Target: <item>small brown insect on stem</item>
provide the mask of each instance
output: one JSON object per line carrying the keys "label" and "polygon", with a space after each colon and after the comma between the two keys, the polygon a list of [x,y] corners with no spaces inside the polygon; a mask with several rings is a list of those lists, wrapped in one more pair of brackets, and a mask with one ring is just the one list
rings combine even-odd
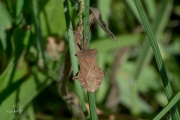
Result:
{"label": "small brown insect on stem", "polygon": [[[81,19],[82,21],[82,15],[84,8],[83,4],[84,5],[82,0],[79,0],[80,4],[80,10],[79,15],[81,15],[80,18],[79,25],[82,28],[77,35],[78,37],[79,35],[79,39],[81,42],[81,46],[79,43],[78,45],[80,49],[81,50],[77,52],[76,55],[79,59],[80,65],[80,69],[78,73],[77,74],[78,79],[80,83],[87,91],[91,92],[95,92],[100,86],[105,75],[105,72],[98,66],[96,57],[98,52],[97,49],[89,49],[88,46],[87,41],[85,36],[84,41],[82,41],[83,36],[82,38],[83,25]],[[110,37],[118,42],[119,42],[108,28],[106,24],[102,19],[101,12],[96,8],[90,8],[92,14],[90,14],[89,19],[90,25],[92,24],[93,20],[96,20],[100,26]],[[76,80],[76,76],[72,78]]]}
{"label": "small brown insect on stem", "polygon": [[98,66],[96,57],[98,52],[96,49],[85,49],[87,50],[82,50],[76,53],[76,55],[79,59],[80,65],[80,70],[77,75],[78,77],[78,79],[80,83],[83,87],[84,88],[88,91],[91,92],[95,92],[100,86],[104,77],[105,73],[102,69]]}
{"label": "small brown insect on stem", "polygon": [[[85,89],[90,92],[95,92],[100,86],[104,77],[105,73],[102,69],[98,66],[96,57],[98,52],[96,49],[89,49],[88,47],[87,40],[84,40],[84,42],[81,42],[80,49],[80,51],[75,54],[79,59],[80,65],[80,71],[77,73],[78,79],[80,83],[83,87]],[[76,78],[76,76],[72,78],[75,80]]]}
{"label": "small brown insect on stem", "polygon": [[[102,69],[98,66],[96,57],[98,52],[98,50],[96,49],[89,49],[88,46],[88,42],[85,36],[85,40],[83,42],[81,38],[81,45],[78,44],[79,48],[80,46],[80,51],[78,51],[75,55],[79,58],[80,68],[79,72],[77,74],[78,79],[80,83],[83,87],[85,89],[89,92],[95,92],[100,86],[104,77],[105,73]],[[76,76],[72,78],[75,80],[76,78]],[[91,20],[90,23],[91,25]]]}

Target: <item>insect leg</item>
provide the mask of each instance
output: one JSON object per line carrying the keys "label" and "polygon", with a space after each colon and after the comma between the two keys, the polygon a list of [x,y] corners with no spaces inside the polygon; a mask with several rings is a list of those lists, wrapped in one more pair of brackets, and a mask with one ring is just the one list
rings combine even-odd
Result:
{"label": "insect leg", "polygon": [[78,71],[75,75],[76,76],[72,76],[74,77],[71,79],[76,80],[79,72]]}

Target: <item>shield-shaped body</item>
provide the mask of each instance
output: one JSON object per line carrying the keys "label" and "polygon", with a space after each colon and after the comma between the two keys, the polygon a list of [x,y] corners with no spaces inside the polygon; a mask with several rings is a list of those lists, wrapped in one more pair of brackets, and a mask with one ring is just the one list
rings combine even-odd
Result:
{"label": "shield-shaped body", "polygon": [[78,79],[80,83],[87,91],[92,92],[96,91],[100,86],[102,82],[103,78],[105,74],[105,72],[99,67],[97,63],[96,56],[98,52],[96,49],[89,49],[87,50],[82,50],[76,53],[76,55],[79,59],[80,65],[80,72],[79,70],[77,77],[78,75]]}

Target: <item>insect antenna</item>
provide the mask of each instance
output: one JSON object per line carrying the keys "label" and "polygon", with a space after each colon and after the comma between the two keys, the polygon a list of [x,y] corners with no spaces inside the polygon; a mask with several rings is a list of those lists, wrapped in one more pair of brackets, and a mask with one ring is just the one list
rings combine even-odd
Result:
{"label": "insect antenna", "polygon": [[[78,38],[79,38],[81,43],[79,44],[78,42],[77,45],[81,51],[82,49],[82,48],[80,44],[82,44],[83,40],[82,42],[82,38],[78,33],[78,32],[73,30],[72,28],[68,27],[68,28],[72,30],[74,34],[76,34]],[[75,41],[76,41],[76,40],[75,39]]]}

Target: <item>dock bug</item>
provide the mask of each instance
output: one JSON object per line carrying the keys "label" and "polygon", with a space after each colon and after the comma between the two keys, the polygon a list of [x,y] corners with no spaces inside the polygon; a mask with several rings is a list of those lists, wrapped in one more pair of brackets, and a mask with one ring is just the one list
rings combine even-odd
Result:
{"label": "dock bug", "polygon": [[86,46],[85,44],[80,47],[84,48],[80,51],[76,53],[76,55],[79,59],[80,65],[80,69],[78,73],[77,72],[78,79],[80,83],[83,87],[85,89],[89,92],[95,92],[100,86],[105,75],[105,73],[98,65],[96,57],[98,52],[97,49],[88,49],[87,44]]}
{"label": "dock bug", "polygon": [[[80,83],[87,91],[91,92],[95,92],[100,86],[104,77],[105,73],[102,69],[98,66],[96,57],[98,52],[96,49],[88,49],[86,38],[84,41],[85,41],[83,44],[82,37],[80,37],[81,39],[81,47],[79,44],[80,49],[81,49],[80,51],[76,53],[76,55],[79,59],[80,65],[80,71],[77,73],[78,79]],[[94,19],[95,19],[103,30],[107,33],[110,37],[118,42],[119,42],[115,37],[113,33],[109,30],[106,24],[102,19],[101,12],[96,8],[89,7],[92,13],[89,17],[90,21],[90,26]],[[75,79],[75,77],[72,78]],[[81,32],[82,34],[82,31]]]}

